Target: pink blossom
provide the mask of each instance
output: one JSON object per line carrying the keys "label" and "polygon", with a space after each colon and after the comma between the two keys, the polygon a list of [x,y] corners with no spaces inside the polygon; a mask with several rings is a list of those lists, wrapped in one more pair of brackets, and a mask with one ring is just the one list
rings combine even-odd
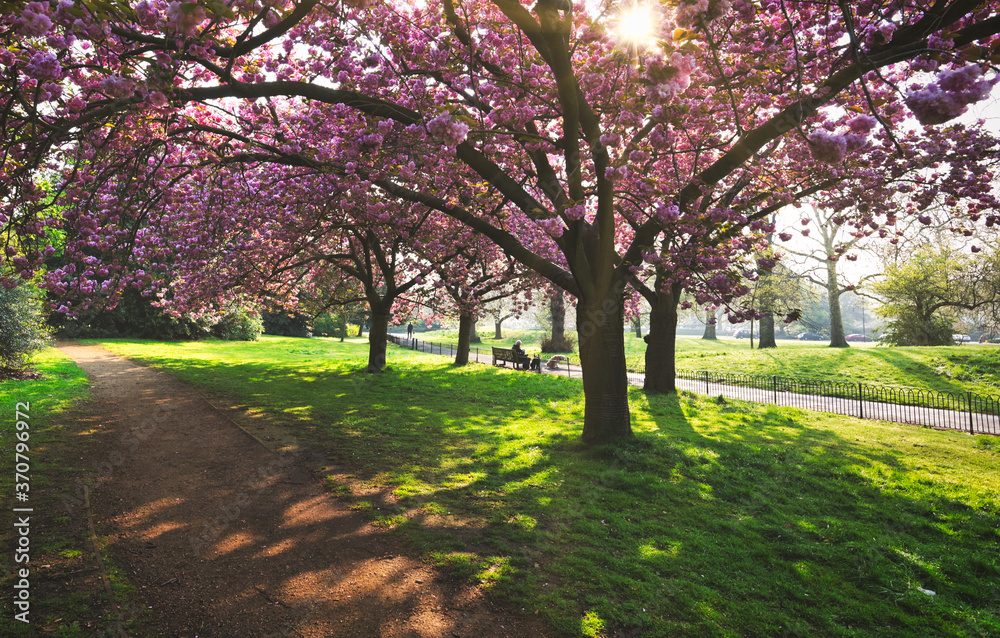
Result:
{"label": "pink blossom", "polygon": [[945,123],[963,114],[967,109],[967,105],[983,100],[988,96],[996,78],[991,81],[983,79],[981,69],[976,65],[968,65],[956,70],[944,70],[939,73],[934,83],[920,89],[912,91],[907,95],[905,102],[919,122],[926,126]]}
{"label": "pink blossom", "polygon": [[848,122],[848,127],[851,132],[860,135],[867,135],[874,129],[878,122],[876,118],[872,116],[862,114],[854,118]]}
{"label": "pink blossom", "polygon": [[55,54],[48,52],[38,52],[33,55],[26,66],[24,70],[27,75],[39,79],[54,79],[59,78],[62,74],[62,68]]}
{"label": "pink blossom", "polygon": [[847,153],[848,147],[847,141],[843,135],[834,134],[822,129],[812,133],[808,138],[810,145],[810,150],[814,159],[821,162],[833,164],[842,162],[845,158]]}
{"label": "pink blossom", "polygon": [[429,121],[427,125],[427,130],[432,136],[441,140],[448,146],[456,146],[462,143],[466,138],[469,128],[467,124],[453,120],[450,114],[443,114]]}
{"label": "pink blossom", "polygon": [[668,203],[660,206],[656,212],[656,215],[660,222],[664,224],[672,224],[677,222],[680,217],[680,209],[675,203]]}
{"label": "pink blossom", "polygon": [[681,0],[678,4],[676,11],[676,21],[679,26],[686,27],[696,26],[700,20],[710,22],[726,15],[731,11],[732,7],[730,0]]}
{"label": "pink blossom", "polygon": [[160,108],[165,107],[168,103],[166,96],[162,92],[156,91],[152,91],[146,97],[146,103],[155,108]]}
{"label": "pink blossom", "polygon": [[47,34],[52,28],[52,21],[45,13],[47,3],[36,2],[32,2],[23,10],[17,22],[22,32],[26,35],[33,37],[41,37]]}
{"label": "pink blossom", "polygon": [[197,28],[206,18],[206,14],[204,8],[193,2],[179,2],[175,1],[168,5],[166,13],[167,23],[172,26],[177,31],[185,35],[193,35]]}
{"label": "pink blossom", "polygon": [[129,79],[117,74],[112,74],[103,80],[101,84],[102,91],[111,98],[122,98],[130,96],[134,89],[134,83]]}
{"label": "pink blossom", "polygon": [[154,3],[147,0],[143,0],[136,4],[135,8],[139,23],[146,28],[152,28],[156,26],[159,16],[159,12]]}

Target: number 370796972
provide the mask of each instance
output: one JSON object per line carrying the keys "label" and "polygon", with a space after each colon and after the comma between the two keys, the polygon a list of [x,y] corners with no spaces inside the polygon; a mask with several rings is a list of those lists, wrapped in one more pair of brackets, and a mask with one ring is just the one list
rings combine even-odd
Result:
{"label": "number 370796972", "polygon": [[15,446],[15,491],[18,495],[18,500],[26,500],[27,493],[30,489],[28,472],[30,468],[28,454],[29,450],[28,441],[30,437],[29,413],[31,404],[27,402],[19,402],[16,406],[16,434],[17,442]]}

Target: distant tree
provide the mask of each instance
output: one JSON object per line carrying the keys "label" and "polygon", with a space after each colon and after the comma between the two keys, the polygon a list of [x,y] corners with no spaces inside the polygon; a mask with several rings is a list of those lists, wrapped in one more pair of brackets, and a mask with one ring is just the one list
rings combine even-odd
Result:
{"label": "distant tree", "polygon": [[508,298],[503,298],[490,303],[486,304],[485,309],[487,315],[493,320],[494,326],[494,339],[502,339],[502,325],[504,321],[513,317],[514,313]]}
{"label": "distant tree", "polygon": [[[763,254],[758,260],[758,269],[759,277],[752,289],[751,295],[744,301],[758,309],[759,322],[759,349],[776,348],[775,329],[775,317],[783,317],[788,321],[800,319],[807,294],[798,276],[783,263],[775,263],[772,252]],[[751,320],[750,348],[753,348],[753,325]]]}
{"label": "distant tree", "polygon": [[566,337],[565,328],[566,309],[565,294],[562,290],[556,290],[552,295],[550,299],[550,317],[551,333],[549,339],[542,342],[542,352],[573,352],[573,341]]}
{"label": "distant tree", "polygon": [[705,328],[702,339],[707,340],[717,340],[717,325],[720,312],[719,308],[709,308],[705,310]]}
{"label": "distant tree", "polygon": [[942,242],[917,248],[898,261],[886,264],[883,278],[873,286],[873,290],[884,300],[877,313],[887,319],[882,339],[896,345],[951,345],[955,322],[959,312],[996,308],[1000,301],[1000,252],[994,250],[984,256],[969,255]]}
{"label": "distant tree", "polygon": [[[841,260],[856,261],[858,257],[857,251],[864,247],[864,241],[876,234],[875,230],[859,222],[847,223],[848,217],[837,211],[808,207],[808,213],[800,219],[801,226],[795,230],[810,241],[811,247],[798,249],[785,246],[784,250],[798,259],[805,269],[799,273],[801,277],[825,290],[830,313],[830,347],[850,347],[845,337],[841,300],[842,295],[857,288],[877,275],[876,273],[856,277],[846,282],[841,266]],[[885,238],[890,234],[888,230],[880,228],[877,233]],[[791,236],[793,232],[790,228],[782,236]],[[815,234],[809,234],[815,228]]]}

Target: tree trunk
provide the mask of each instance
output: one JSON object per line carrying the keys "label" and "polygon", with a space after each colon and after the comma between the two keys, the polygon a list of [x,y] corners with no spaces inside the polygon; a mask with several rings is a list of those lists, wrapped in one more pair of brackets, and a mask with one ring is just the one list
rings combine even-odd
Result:
{"label": "tree trunk", "polygon": [[577,311],[577,327],[579,338],[579,352],[583,375],[583,383],[585,395],[585,411],[582,441],[587,445],[608,443],[632,437],[628,399],[628,386],[625,362],[624,339],[624,307],[622,290],[613,290],[580,299]]}
{"label": "tree trunk", "polygon": [[706,310],[706,323],[705,330],[703,334],[703,340],[718,340],[715,320],[715,312]]}
{"label": "tree trunk", "polygon": [[761,318],[759,323],[760,327],[760,332],[758,349],[776,348],[774,315],[770,312],[766,312]]}
{"label": "tree trunk", "polygon": [[637,315],[633,320],[632,324],[636,338],[642,338],[642,334],[641,315]]}
{"label": "tree trunk", "polygon": [[555,343],[563,343],[565,340],[565,309],[564,294],[560,289],[552,298],[550,303],[551,321],[551,340]]}
{"label": "tree trunk", "polygon": [[338,324],[340,336],[340,341],[344,342],[346,335],[347,328],[347,324],[345,315],[341,314],[338,317]]}
{"label": "tree trunk", "polygon": [[495,318],[495,331],[494,338],[498,340],[502,338],[502,334],[501,327],[503,322],[506,318]]}
{"label": "tree trunk", "polygon": [[846,348],[850,346],[845,338],[840,300],[841,295],[841,291],[839,287],[837,273],[835,265],[831,264],[827,268],[828,279],[827,284],[828,300],[830,315],[830,319],[831,347]]}
{"label": "tree trunk", "polygon": [[387,330],[389,322],[389,312],[381,310],[376,310],[373,303],[371,314],[371,324],[369,334],[369,340],[370,344],[369,353],[369,360],[367,370],[370,373],[375,373],[383,371],[386,365],[387,337]]}
{"label": "tree trunk", "polygon": [[457,351],[454,365],[461,366],[468,364],[469,360],[470,343],[475,321],[471,315],[461,312],[460,316]]}
{"label": "tree trunk", "polygon": [[645,377],[643,389],[648,392],[663,393],[671,393],[676,391],[675,376],[676,332],[678,318],[678,303],[679,295],[672,292],[658,291],[655,299],[647,299],[651,306],[649,326],[646,339],[647,345],[645,355]]}
{"label": "tree trunk", "polygon": [[357,337],[359,338],[363,337],[364,332],[363,329],[363,322],[360,322],[358,328],[358,333]]}
{"label": "tree trunk", "polygon": [[473,318],[472,322],[470,339],[470,343],[481,343],[482,341],[477,332],[477,327],[478,319]]}

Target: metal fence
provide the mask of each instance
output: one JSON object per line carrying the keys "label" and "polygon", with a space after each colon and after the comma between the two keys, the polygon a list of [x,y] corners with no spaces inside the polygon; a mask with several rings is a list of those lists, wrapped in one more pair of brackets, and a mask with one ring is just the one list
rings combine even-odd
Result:
{"label": "metal fence", "polygon": [[700,371],[676,373],[678,380],[686,380],[693,390],[710,395],[723,395],[744,400],[805,408],[853,416],[873,420],[882,420],[966,431],[972,434],[981,433],[1000,434],[1000,397],[969,392],[947,392],[869,385],[862,383],[829,381],[772,376],[756,376],[739,374]]}
{"label": "metal fence", "polygon": [[[760,376],[704,371],[690,372],[678,371],[676,375],[678,389],[708,395],[822,411],[872,420],[880,420],[964,431],[973,434],[987,434],[1000,435],[1000,397],[969,392],[939,392],[917,389],[773,376]],[[431,353],[454,356],[458,345],[406,339],[403,335],[389,334],[389,340],[400,346]],[[488,363],[491,359],[491,349],[470,348],[470,358]],[[629,385],[644,386],[645,374],[637,371],[627,371]],[[567,364],[560,372],[571,378],[583,378],[580,366]]]}

